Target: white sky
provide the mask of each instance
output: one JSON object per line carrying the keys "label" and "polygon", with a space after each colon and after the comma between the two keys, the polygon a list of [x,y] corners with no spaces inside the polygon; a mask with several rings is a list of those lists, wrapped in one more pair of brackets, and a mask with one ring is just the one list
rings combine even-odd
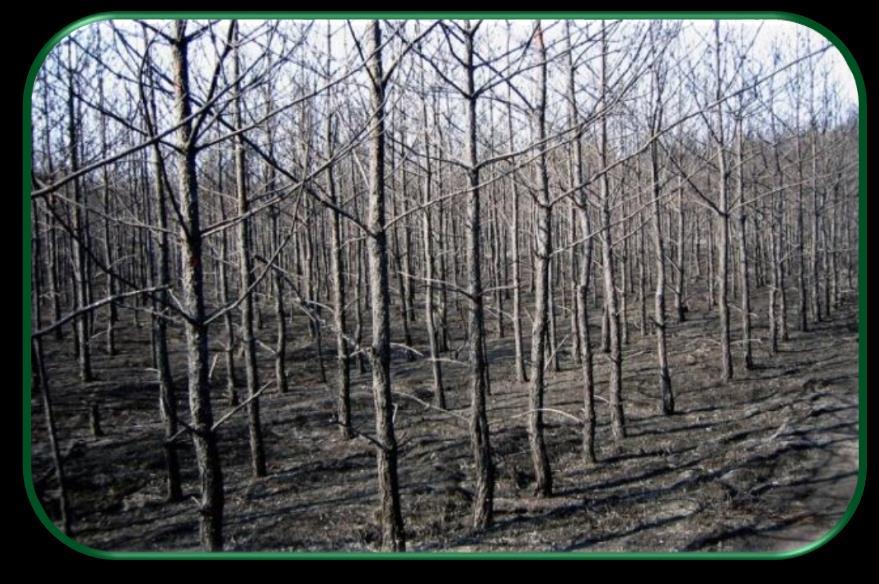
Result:
{"label": "white sky", "polygon": [[[730,43],[754,44],[748,52],[748,67],[762,67],[762,75],[796,59],[799,43],[799,55],[805,54],[828,44],[822,35],[800,24],[778,20],[722,20],[721,33],[729,32]],[[518,20],[510,21],[498,19],[484,21],[477,36],[478,50],[483,58],[501,55],[510,47],[516,47],[521,40],[530,36],[534,26],[534,20]],[[714,20],[684,20],[680,21],[662,21],[668,24],[678,22],[682,25],[680,35],[673,51],[692,61],[710,57],[714,34]],[[333,32],[331,45],[337,73],[359,66],[359,57],[355,49],[350,29],[361,39],[368,21],[363,19],[347,22],[343,19],[332,20],[330,27]],[[844,110],[858,103],[857,90],[853,76],[840,52],[832,45],[817,61],[817,80],[825,70],[829,80],[838,88]],[[596,47],[587,42],[579,45],[588,36],[595,37],[600,25],[599,21],[581,19],[575,21],[574,32],[575,47],[582,46],[585,67],[579,68],[583,99],[589,101],[590,85],[594,85],[594,74]],[[644,30],[649,21],[624,20],[618,28],[609,32],[612,52],[617,52],[624,60],[627,53],[635,53],[632,46],[644,39]],[[326,53],[327,20],[313,21],[305,53],[321,61],[317,68],[323,69],[323,57]],[[559,42],[565,31],[564,21],[544,20],[542,24],[551,59],[564,48],[566,42]],[[192,62],[210,71],[216,53],[205,41],[191,55]],[[136,51],[142,51],[142,42],[139,38],[140,25],[133,21],[114,21],[117,27],[134,33],[129,39]],[[294,76],[281,75],[276,80],[279,99],[288,91],[293,96],[298,90],[292,86],[302,81]],[[107,23],[98,23],[79,30],[76,34],[97,34],[112,43],[112,32]],[[311,21],[291,20],[281,27],[294,43],[306,25]],[[241,31],[244,36],[265,24],[265,20],[241,20]],[[172,20],[150,20],[152,25],[169,33],[173,30]],[[445,74],[460,81],[461,69],[453,61],[448,64]],[[245,61],[253,57],[260,49],[257,43],[246,44]],[[215,30],[217,44],[224,37],[229,23],[221,22]],[[117,62],[116,68],[127,69],[133,76],[139,63]],[[562,84],[555,89],[563,91],[564,75],[551,74],[551,84]],[[416,21],[407,21],[405,34],[409,39],[415,35]],[[438,34],[434,33],[431,45],[446,51]],[[384,26],[386,41],[400,20]],[[713,60],[700,67],[710,79]],[[775,47],[782,53],[778,64],[773,64],[772,53]],[[416,22],[422,31],[435,20],[424,20]],[[190,23],[189,31],[195,30],[207,21]],[[735,48],[724,49],[731,63]],[[386,59],[390,61],[397,50],[391,49]],[[162,60],[162,51],[154,51],[154,57]],[[276,51],[281,50],[276,39],[272,46]],[[506,59],[501,59],[497,65],[502,68]],[[490,76],[490,72],[482,68],[481,73]],[[532,58],[519,53],[518,58]],[[533,75],[533,71],[526,71],[525,76]],[[611,75],[615,66],[610,63]],[[122,54],[122,60],[131,61]]]}
{"label": "white sky", "polygon": [[[795,22],[771,19],[752,20],[721,20],[721,27],[741,30],[746,41],[754,40],[753,49],[748,53],[754,57],[766,59],[770,64],[773,45],[779,45],[784,54],[782,63],[792,58],[798,39],[813,51],[830,42],[824,36],[814,30]],[[831,79],[836,81],[845,100],[852,104],[858,104],[857,89],[854,78],[843,56],[834,45],[821,58],[821,64],[829,69]],[[707,40],[713,42],[713,20],[682,20],[681,42],[686,46],[697,47]],[[483,26],[479,31],[498,53],[506,48],[506,20],[500,19],[491,23],[496,26]],[[342,33],[334,36],[333,53],[341,55],[351,47],[350,34],[342,20],[334,23],[333,29]],[[515,39],[520,39],[529,35],[533,25],[532,20],[516,20],[512,22],[512,34]],[[547,40],[563,33],[563,27],[559,21],[543,21],[543,26],[548,29]],[[365,29],[366,20],[352,21],[352,28],[359,34]],[[624,20],[627,25],[646,25],[650,20]],[[422,27],[428,26],[434,20],[421,21]],[[590,22],[586,19],[577,19],[578,24]],[[325,31],[325,24],[318,30]],[[591,21],[597,27],[599,21]]]}
{"label": "white sky", "polygon": [[[758,59],[771,62],[771,52],[773,45],[779,45],[784,53],[783,62],[789,60],[793,55],[798,39],[813,50],[829,42],[819,33],[805,26],[789,21],[768,19],[764,20],[722,20],[721,25],[725,28],[736,30],[740,29],[745,39],[756,39],[750,54]],[[841,53],[834,45],[821,57],[821,64],[828,68],[831,79],[837,83],[845,100],[854,105],[858,100],[854,78]],[[695,50],[707,40],[713,40],[713,20],[682,20],[683,25],[681,39],[684,46],[691,46]],[[507,21],[502,19],[486,21],[480,30],[481,41],[490,45],[493,52],[502,53],[507,45]],[[333,20],[333,30],[332,53],[339,57],[346,53],[350,55],[353,48],[350,31],[344,19]],[[511,20],[513,41],[528,36],[533,26],[533,20]],[[324,50],[325,44],[326,20],[317,20],[311,30],[317,50]],[[561,35],[564,29],[560,21],[543,21],[548,41]],[[361,19],[349,21],[353,30],[360,36],[364,30],[368,21]],[[241,24],[244,32],[265,22],[260,20],[243,20]],[[649,21],[625,20],[625,27],[643,25]],[[160,27],[170,31],[171,21],[153,22]],[[578,19],[579,24],[593,23],[597,30],[598,21]],[[421,20],[421,26],[426,27],[435,20]],[[307,21],[299,20],[302,25]]]}

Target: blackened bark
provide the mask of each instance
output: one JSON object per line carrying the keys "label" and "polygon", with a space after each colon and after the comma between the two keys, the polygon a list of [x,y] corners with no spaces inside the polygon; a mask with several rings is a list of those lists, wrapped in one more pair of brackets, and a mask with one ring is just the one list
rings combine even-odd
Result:
{"label": "blackened bark", "polygon": [[535,492],[538,496],[547,497],[552,495],[552,477],[544,439],[544,425],[543,418],[545,383],[545,354],[548,332],[550,303],[549,294],[549,264],[551,256],[551,207],[549,203],[549,189],[546,159],[545,138],[547,78],[546,52],[541,25],[538,23],[535,34],[538,45],[540,63],[539,70],[539,97],[536,111],[539,148],[538,166],[539,188],[537,200],[537,219],[535,227],[535,248],[534,252],[535,274],[535,301],[531,345],[531,369],[529,395],[528,435],[535,478]]}
{"label": "blackened bark", "polygon": [[185,345],[192,433],[200,484],[199,512],[200,516],[200,543],[206,551],[222,550],[223,544],[223,515],[224,507],[223,478],[213,421],[208,379],[208,342],[203,284],[202,243],[196,161],[197,150],[192,142],[191,101],[189,86],[188,38],[186,34],[187,21],[175,21],[175,39],[172,45],[173,73],[176,121],[180,126],[178,132],[178,149],[179,207],[182,219],[180,232],[182,273],[182,305],[190,317],[185,323]]}
{"label": "blackened bark", "polygon": [[382,537],[381,548],[386,551],[405,551],[405,538],[400,503],[397,468],[398,450],[394,429],[390,366],[390,299],[385,212],[386,199],[384,178],[385,154],[384,116],[385,84],[382,62],[382,37],[379,21],[373,20],[369,26],[367,47],[369,58],[368,69],[372,80],[370,93],[372,113],[369,146],[370,150],[369,163],[370,192],[368,218],[368,252],[372,323],[372,373],[376,436],[380,444],[376,449],[378,473]]}

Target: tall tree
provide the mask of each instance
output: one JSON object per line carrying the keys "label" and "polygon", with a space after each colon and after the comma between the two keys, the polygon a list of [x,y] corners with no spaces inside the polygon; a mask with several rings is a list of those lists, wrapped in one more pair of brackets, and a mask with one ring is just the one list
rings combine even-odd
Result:
{"label": "tall tree", "polygon": [[208,375],[208,332],[205,319],[204,275],[202,257],[202,240],[197,169],[197,146],[193,141],[192,102],[189,81],[189,47],[192,37],[187,34],[187,20],[179,20],[174,22],[174,35],[171,45],[177,131],[179,198],[177,205],[181,217],[180,232],[182,280],[182,305],[188,316],[185,325],[185,343],[192,435],[196,456],[201,492],[199,504],[201,545],[208,551],[222,550],[223,545],[223,518],[224,504],[223,479],[210,398]]}
{"label": "tall tree", "polygon": [[[243,136],[239,133],[234,137],[237,208],[239,219],[237,225],[237,244],[240,287],[243,298],[241,305],[241,327],[247,387],[248,426],[251,455],[251,470],[254,477],[266,476],[266,467],[259,403],[257,393],[260,388],[255,334],[253,329],[254,297],[253,291],[255,287],[251,255],[251,225],[248,217],[249,205],[247,182],[247,172]],[[240,55],[240,37],[237,20],[230,25],[235,30],[231,40],[233,44],[232,75],[234,80],[235,120],[236,129],[244,126],[241,90]]]}
{"label": "tall tree", "polygon": [[384,173],[385,161],[385,94],[387,82],[383,68],[382,52],[383,48],[381,26],[379,20],[372,20],[368,26],[367,37],[368,68],[370,80],[369,184],[368,228],[370,232],[367,240],[372,322],[372,341],[371,348],[373,397],[375,404],[375,426],[378,443],[376,450],[378,469],[382,536],[381,547],[387,551],[405,551],[405,539],[401,510],[397,468],[398,448],[394,430],[390,362],[390,296],[388,266],[387,233],[385,224],[386,202]]}
{"label": "tall tree", "polygon": [[537,208],[536,239],[534,252],[535,272],[534,313],[531,340],[531,372],[530,377],[528,431],[532,462],[535,474],[535,493],[546,498],[552,494],[552,477],[544,439],[544,424],[543,419],[545,383],[545,355],[550,304],[549,291],[549,266],[552,251],[551,232],[552,218],[549,197],[549,184],[546,155],[547,58],[542,25],[538,20],[534,32],[539,63],[538,93],[535,110],[537,133],[538,163],[536,169],[539,184],[535,203]]}
{"label": "tall tree", "polygon": [[[613,259],[613,238],[611,216],[609,173],[605,171],[601,174],[599,186],[605,314],[607,335],[609,342],[609,400],[611,423],[614,438],[618,441],[626,436],[622,397],[622,361],[620,319],[618,308]],[[599,129],[599,157],[602,170],[607,168],[609,163],[608,126],[608,58],[609,48],[606,22],[602,20],[600,38],[600,95],[599,99],[601,114]]]}
{"label": "tall tree", "polygon": [[[666,342],[665,287],[665,247],[663,238],[660,201],[661,193],[661,175],[658,143],[654,139],[649,148],[652,201],[653,240],[655,256],[656,282],[654,313],[655,334],[657,345],[657,359],[659,371],[659,387],[661,399],[661,411],[666,415],[674,413],[674,397],[669,369]],[[659,31],[658,26],[652,23],[649,29],[651,49],[651,68],[650,83],[652,102],[650,121],[650,134],[657,137],[661,132],[663,123],[665,83],[667,74],[662,57],[657,49]]]}

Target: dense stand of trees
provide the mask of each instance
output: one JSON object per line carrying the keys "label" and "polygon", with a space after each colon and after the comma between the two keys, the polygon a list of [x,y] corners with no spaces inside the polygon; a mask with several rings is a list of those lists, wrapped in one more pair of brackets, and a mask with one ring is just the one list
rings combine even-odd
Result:
{"label": "dense stand of trees", "polygon": [[[178,450],[192,440],[198,469],[200,540],[205,550],[223,549],[224,478],[216,428],[238,412],[246,415],[253,477],[271,472],[260,415],[261,396],[297,385],[286,348],[289,339],[311,338],[321,379],[334,386],[337,416],[327,432],[369,443],[376,453],[382,549],[405,550],[405,523],[400,500],[393,363],[397,360],[422,361],[432,374],[432,407],[444,411],[462,365],[466,367],[473,474],[473,528],[492,525],[495,473],[488,415],[493,377],[508,369],[528,395],[527,427],[536,496],[551,497],[553,475],[544,435],[546,378],[565,366],[583,370],[582,456],[596,464],[596,399],[607,399],[613,440],[625,444],[624,347],[635,335],[655,337],[658,412],[673,415],[676,378],[668,363],[668,340],[697,301],[719,320],[719,384],[730,380],[787,341],[791,317],[802,332],[831,315],[857,280],[857,111],[839,85],[829,47],[801,31],[768,43],[759,27],[725,23],[448,21],[410,22],[108,21],[75,31],[50,53],[34,85],[31,210],[34,375],[42,400],[60,492],[61,524],[72,529],[44,346],[49,342],[70,346],[83,385],[104,374],[92,366],[94,352],[116,355],[126,327],[149,325],[162,424],[168,501],[182,498]],[[372,431],[352,425],[351,374],[371,373],[375,425]],[[175,331],[182,331],[186,372],[173,370],[168,349]],[[511,363],[490,360],[487,336],[511,343]],[[274,378],[260,378],[259,358],[272,358]],[[595,367],[608,371],[608,387],[596,386]],[[176,410],[179,392],[188,395],[188,413]],[[753,322],[768,322],[768,339],[756,334]],[[594,315],[602,322],[597,340],[589,318]],[[292,321],[299,313],[308,317],[304,329]],[[323,359],[334,353],[336,366],[326,369]],[[765,310],[752,299],[768,295]]]}

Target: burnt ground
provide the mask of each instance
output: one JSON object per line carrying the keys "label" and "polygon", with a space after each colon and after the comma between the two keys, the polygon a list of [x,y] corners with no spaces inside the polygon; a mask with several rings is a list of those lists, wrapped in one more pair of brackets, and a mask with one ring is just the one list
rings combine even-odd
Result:
{"label": "burnt ground", "polygon": [[[769,357],[764,342],[755,343],[756,369],[747,372],[736,353],[734,382],[720,386],[717,315],[693,310],[685,324],[670,324],[669,354],[677,414],[660,415],[653,338],[638,335],[636,301],[629,300],[630,344],[624,348],[623,391],[628,437],[615,445],[608,426],[606,356],[596,353],[598,465],[586,465],[580,457],[580,428],[570,417],[548,412],[546,441],[553,472],[555,497],[534,498],[526,431],[526,386],[512,379],[512,338],[488,338],[492,384],[489,418],[497,472],[496,525],[484,533],[470,533],[471,464],[465,417],[468,407],[466,366],[444,363],[449,413],[429,408],[409,396],[430,400],[430,369],[425,361],[408,362],[402,353],[395,354],[393,370],[395,397],[403,514],[410,550],[497,551],[554,550],[780,550],[800,548],[826,533],[840,520],[854,492],[858,471],[858,300],[850,296],[838,312],[806,334],[793,330],[777,356]],[[375,464],[372,448],[361,440],[342,441],[334,424],[332,339],[324,339],[329,385],[320,382],[314,349],[302,320],[295,320],[289,354],[290,392],[268,393],[261,399],[269,477],[251,480],[244,411],[231,418],[218,432],[227,496],[225,530],[228,550],[373,550],[377,548]],[[130,311],[120,311],[119,356],[107,357],[100,337],[95,337],[94,366],[99,381],[84,386],[76,380],[69,328],[65,342],[48,341],[47,350],[77,541],[100,550],[197,550],[197,514],[191,498],[175,504],[163,503],[163,460],[155,374],[149,370],[149,326],[134,327]],[[33,394],[33,461],[35,488],[50,516],[57,517],[56,485],[49,456],[40,396]],[[581,406],[582,376],[564,344],[561,372],[549,371],[545,406],[576,416]],[[353,367],[352,407],[356,429],[369,433],[373,425],[369,376]],[[178,380],[181,417],[188,419],[180,330],[173,329],[172,362]],[[198,485],[190,441],[183,440],[180,450],[187,495],[196,495]],[[220,363],[213,371],[215,419],[230,409],[221,396],[225,383]],[[93,438],[89,432],[87,403],[99,401],[105,437]],[[754,337],[765,338],[765,290],[757,293]],[[273,379],[271,354],[261,349],[262,378]],[[271,344],[275,330],[267,315],[259,337]],[[219,328],[212,330],[212,349],[219,350]],[[423,336],[420,312],[414,330]],[[568,318],[559,317],[563,339]],[[732,310],[735,339],[738,313]],[[593,343],[601,325],[594,321]]]}

